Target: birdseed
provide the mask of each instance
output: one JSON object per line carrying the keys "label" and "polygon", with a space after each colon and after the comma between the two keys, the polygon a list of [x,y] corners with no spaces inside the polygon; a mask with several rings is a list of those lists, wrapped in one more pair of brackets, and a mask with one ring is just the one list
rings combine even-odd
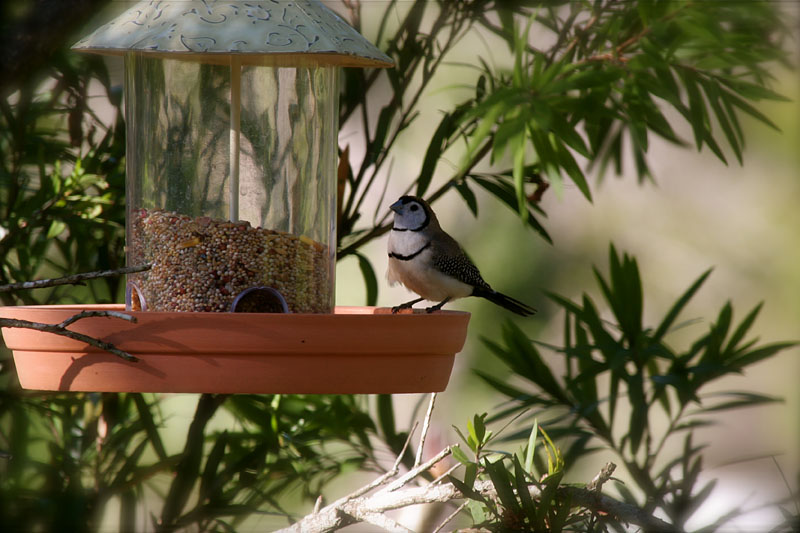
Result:
{"label": "birdseed", "polygon": [[[245,289],[262,286],[275,288],[284,297],[291,313],[328,313],[332,311],[331,284],[331,259],[326,246],[309,238],[263,228],[254,228],[246,221],[235,222],[204,217],[192,217],[162,210],[138,209],[133,216],[129,246],[130,264],[152,264],[151,270],[129,277],[143,297],[148,311],[226,312],[230,310],[234,298]],[[136,304],[137,297],[132,297],[132,304]]]}

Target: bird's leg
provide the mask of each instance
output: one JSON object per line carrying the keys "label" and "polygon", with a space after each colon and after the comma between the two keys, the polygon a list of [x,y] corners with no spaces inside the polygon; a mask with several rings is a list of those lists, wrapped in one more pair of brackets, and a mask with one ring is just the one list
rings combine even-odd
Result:
{"label": "bird's leg", "polygon": [[396,314],[398,312],[403,309],[411,309],[414,304],[419,302],[423,300],[425,298],[417,298],[417,299],[407,302],[397,306],[392,307],[392,311],[391,309],[392,314]]}
{"label": "bird's leg", "polygon": [[439,310],[450,300],[450,296],[444,299],[444,300],[433,306],[426,308],[426,312],[429,313]]}

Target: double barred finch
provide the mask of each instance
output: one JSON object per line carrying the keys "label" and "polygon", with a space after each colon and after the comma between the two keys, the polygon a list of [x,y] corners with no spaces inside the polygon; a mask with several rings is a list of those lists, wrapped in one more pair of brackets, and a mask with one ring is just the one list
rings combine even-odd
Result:
{"label": "double barred finch", "polygon": [[470,260],[456,241],[442,229],[435,214],[425,200],[412,196],[404,196],[390,206],[394,214],[394,220],[388,243],[388,254],[389,258],[387,276],[390,284],[400,283],[421,297],[392,308],[393,312],[412,307],[415,303],[425,300],[440,302],[426,310],[431,312],[439,309],[449,301],[469,296],[483,297],[498,305],[522,316],[533,315],[536,310],[522,302],[493,290],[482,277],[478,269]]}

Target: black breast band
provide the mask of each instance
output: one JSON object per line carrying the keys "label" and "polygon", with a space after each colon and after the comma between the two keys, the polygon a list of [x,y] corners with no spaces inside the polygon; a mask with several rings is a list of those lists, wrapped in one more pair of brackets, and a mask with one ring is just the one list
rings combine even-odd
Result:
{"label": "black breast band", "polygon": [[389,252],[389,257],[392,258],[404,261],[409,261],[417,256],[425,250],[430,247],[432,241],[428,241],[425,245],[415,252],[411,254],[407,255],[398,254],[393,252]]}

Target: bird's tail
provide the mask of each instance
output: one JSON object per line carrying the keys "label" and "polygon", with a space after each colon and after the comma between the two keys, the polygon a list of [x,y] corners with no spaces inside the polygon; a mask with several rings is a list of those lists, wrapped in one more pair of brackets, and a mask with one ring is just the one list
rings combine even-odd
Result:
{"label": "bird's tail", "polygon": [[530,316],[536,313],[537,310],[520,301],[498,292],[491,289],[476,287],[473,292],[473,296],[482,297],[510,311],[522,316]]}

